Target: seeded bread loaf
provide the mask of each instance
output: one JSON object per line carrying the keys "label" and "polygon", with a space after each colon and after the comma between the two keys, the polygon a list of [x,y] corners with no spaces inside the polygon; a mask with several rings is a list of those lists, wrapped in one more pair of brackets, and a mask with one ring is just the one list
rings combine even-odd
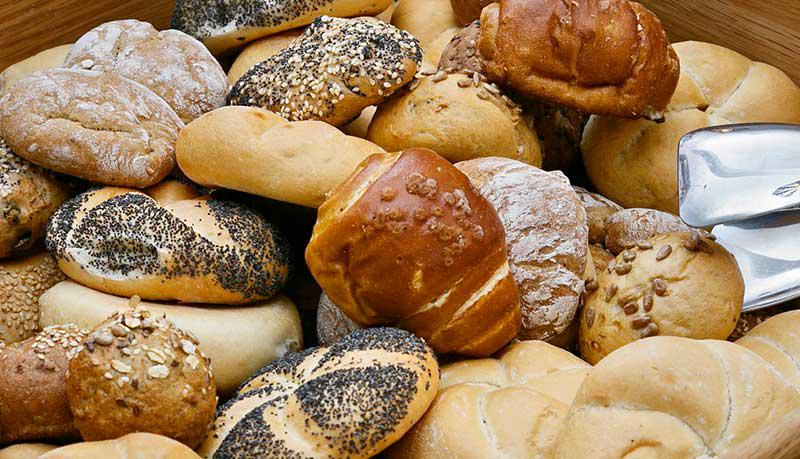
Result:
{"label": "seeded bread loaf", "polygon": [[293,354],[263,368],[241,387],[237,396],[221,407],[211,431],[197,451],[204,457],[280,457],[328,458],[333,457],[366,458],[374,456],[404,435],[425,412],[435,397],[439,382],[439,368],[433,352],[424,341],[405,331],[386,327],[355,331],[330,347],[316,348]]}
{"label": "seeded bread loaf", "polygon": [[520,325],[519,294],[509,268],[502,224],[492,206],[474,190],[467,177],[443,158],[430,150],[420,148],[392,154],[373,155],[361,164],[348,180],[338,188],[319,210],[317,222],[305,255],[310,271],[331,300],[351,319],[362,326],[393,325],[413,332],[427,341],[437,352],[487,356],[498,350],[515,336]]}
{"label": "seeded bread loaf", "polygon": [[21,342],[8,345],[0,344],[0,445],[15,442],[33,440],[64,440],[78,438],[68,403],[65,386],[65,380],[68,369],[68,357],[78,351],[88,331],[71,324],[46,327],[36,335]]}
{"label": "seeded bread loaf", "polygon": [[301,36],[303,32],[303,28],[297,28],[265,37],[249,44],[237,57],[231,66],[228,72],[228,80],[231,85],[235,84],[243,75],[256,65],[279,53],[281,51],[286,48],[296,39]]}
{"label": "seeded bread loaf", "polygon": [[63,66],[64,61],[72,45],[62,45],[42,51],[24,60],[11,65],[5,68],[0,74],[0,95],[13,86],[16,82],[32,73],[39,71]]}
{"label": "seeded bread loaf", "polygon": [[186,446],[170,438],[154,434],[141,432],[130,434],[111,440],[78,443],[62,447],[43,455],[38,459],[171,459],[199,459],[199,456]]}
{"label": "seeded bread loaf", "polygon": [[48,249],[56,258],[61,268],[70,278],[99,291],[127,297],[137,295],[145,299],[193,303],[242,304],[270,298],[286,283],[291,268],[288,244],[276,228],[255,210],[232,201],[217,199],[212,195],[162,203],[143,193],[132,189],[108,187],[90,191],[73,198],[56,212],[49,225],[46,240]]}
{"label": "seeded bread loaf", "polygon": [[0,449],[0,459],[38,459],[43,454],[49,451],[57,448],[57,446],[40,443],[22,443]]}
{"label": "seeded bread loaf", "polygon": [[419,40],[423,53],[423,61],[420,69],[427,72],[435,71],[443,49],[460,27],[459,23],[448,0],[402,0],[398,5],[392,16],[391,24],[410,33]]}
{"label": "seeded bread loaf", "polygon": [[616,349],[636,340],[657,335],[681,336],[698,339],[726,339],[735,327],[740,315],[744,294],[744,283],[736,261],[732,255],[720,245],[696,232],[659,234],[623,252],[611,262],[606,270],[598,273],[597,284],[587,296],[580,318],[579,348],[582,358],[594,364]]}
{"label": "seeded bread loaf", "polygon": [[[622,207],[599,194],[590,192],[583,188],[574,186],[574,188],[586,212],[589,226],[589,243],[594,244],[605,244],[607,228],[605,227],[606,217],[621,211]],[[654,235],[655,233],[648,236],[647,237]]]}
{"label": "seeded bread loaf", "polygon": [[631,208],[618,211],[606,217],[604,221],[605,237],[604,244],[606,249],[615,255],[635,246],[637,242],[645,241],[653,236],[669,232],[684,232],[692,230],[680,218],[672,214],[652,209]]}
{"label": "seeded bread loaf", "polygon": [[320,346],[330,346],[345,336],[362,327],[347,317],[340,308],[333,304],[329,297],[323,292],[320,298],[316,316],[317,320],[316,327],[318,342]]}

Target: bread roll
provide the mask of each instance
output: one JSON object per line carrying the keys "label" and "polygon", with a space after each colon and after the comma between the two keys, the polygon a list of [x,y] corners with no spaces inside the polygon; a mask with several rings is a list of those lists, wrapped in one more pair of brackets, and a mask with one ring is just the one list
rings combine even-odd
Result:
{"label": "bread roll", "polygon": [[390,6],[392,0],[290,0],[244,0],[233,2],[226,0],[177,0],[173,11],[171,27],[187,33],[202,41],[216,55],[224,54],[256,39],[309,24],[319,16],[324,15],[339,17],[364,16],[378,14]]}
{"label": "bread roll", "polygon": [[590,179],[601,193],[625,207],[647,207],[678,214],[677,183],[677,149],[680,138],[692,130],[714,125],[757,122],[800,123],[800,88],[783,72],[766,64],[751,61],[738,53],[716,45],[698,42],[683,42],[675,45],[682,67],[681,77],[665,116],[665,122],[660,124],[644,121],[633,121],[610,117],[592,117],[587,126],[582,144],[583,158]]}
{"label": "bread roll", "polygon": [[709,457],[729,457],[725,454],[746,440],[766,423],[800,407],[800,395],[762,359],[748,350],[729,342],[708,340],[700,341],[677,337],[655,337],[630,344],[613,353],[597,365],[585,379],[573,403],[566,423],[558,439],[555,457],[559,459],[577,458],[616,459],[623,457],[678,459]]}
{"label": "bread roll", "polygon": [[40,459],[197,459],[200,457],[186,446],[176,441],[164,436],[144,432],[130,434],[111,440],[78,443],[62,447],[44,454]]}
{"label": "bread roll", "polygon": [[332,345],[340,339],[354,331],[363,328],[347,317],[338,306],[332,303],[329,297],[323,292],[320,298],[316,316],[317,320],[316,327],[318,342],[320,346],[328,346]]}
{"label": "bread roll", "polygon": [[618,211],[606,217],[604,221],[604,228],[606,232],[604,243],[605,247],[612,253],[616,255],[627,249],[631,248],[655,235],[671,232],[685,232],[691,230],[678,216],[652,209],[631,208]]}
{"label": "bread roll", "polygon": [[315,20],[298,39],[277,54],[254,66],[234,84],[229,95],[229,104],[234,105],[260,106],[276,113],[290,121],[320,120],[336,126],[343,125],[358,117],[362,110],[381,101],[412,80],[422,59],[422,53],[418,41],[408,33],[373,18],[342,19],[323,16]]}
{"label": "bread roll", "polygon": [[450,0],[452,8],[456,16],[462,25],[466,25],[480,18],[482,9],[493,2],[492,0]]}
{"label": "bread roll", "polygon": [[606,233],[605,222],[607,217],[622,210],[622,207],[612,201],[597,193],[593,193],[581,187],[573,186],[586,212],[589,228],[589,242],[592,244],[605,244],[606,238]]}
{"label": "bread roll", "polygon": [[46,241],[48,249],[56,258],[62,270],[71,278],[94,289],[119,296],[139,296],[145,299],[193,303],[242,304],[270,298],[286,284],[291,268],[288,244],[276,228],[255,210],[235,202],[218,199],[210,195],[166,203],[161,203],[143,193],[130,189],[108,187],[87,192],[73,199],[59,209],[50,222]]}
{"label": "bread roll", "polygon": [[340,127],[340,130],[347,135],[365,139],[367,138],[368,129],[376,112],[377,108],[376,106],[371,106],[364,109],[358,117],[352,121]]}
{"label": "bread roll", "polygon": [[484,69],[490,78],[499,83],[504,83],[526,97],[546,100],[586,112],[623,117],[661,119],[677,84],[680,65],[658,18],[641,4],[625,0],[589,0],[567,3],[557,0],[536,1],[522,0],[502,0],[483,9],[481,19],[481,32],[478,46],[484,61]]}
{"label": "bread roll", "polygon": [[67,55],[72,45],[67,44],[55,47],[44,50],[26,59],[6,67],[0,74],[0,95],[10,88],[19,80],[35,72],[62,66]]}
{"label": "bread roll", "polygon": [[589,248],[589,252],[597,272],[604,271],[608,268],[609,263],[616,258],[616,257],[604,248],[600,246],[594,244],[590,244]]}
{"label": "bread roll", "polygon": [[441,72],[433,76],[423,77],[410,91],[403,91],[379,106],[368,131],[367,139],[377,144],[388,151],[400,151],[407,148],[424,147],[431,149],[453,162],[488,156],[499,156],[514,159],[537,166],[541,165],[542,156],[537,135],[530,122],[526,122],[518,105],[505,96],[497,86],[475,80],[464,74],[447,74]]}
{"label": "bread roll", "polygon": [[426,346],[424,341],[405,331],[387,328],[378,328],[356,331],[328,348],[314,348],[294,354],[263,368],[241,387],[237,396],[221,407],[211,432],[197,451],[204,457],[294,457],[323,458],[334,457],[367,458],[380,452],[405,434],[424,413],[435,397],[439,381],[438,365],[432,350]]}
{"label": "bread roll", "polygon": [[519,294],[509,271],[502,224],[491,205],[474,190],[467,177],[445,160],[430,150],[419,148],[399,153],[370,156],[332,195],[319,210],[317,222],[305,255],[310,271],[331,300],[351,319],[363,326],[390,324],[409,330],[426,340],[437,352],[481,356],[490,355],[512,339],[519,327]]}
{"label": "bread roll", "polygon": [[743,311],[740,316],[738,321],[734,329],[726,340],[735,342],[748,334],[755,328],[772,317],[782,314],[786,312],[798,309],[798,306],[792,302],[791,302],[752,311]]}
{"label": "bread roll", "polygon": [[84,34],[73,46],[65,60],[64,67],[114,73],[140,83],[165,100],[186,123],[209,111],[224,105],[228,87],[226,76],[221,66],[203,45],[192,37],[176,30],[157,31],[151,24],[131,19],[104,23]]}
{"label": "bread roll", "polygon": [[10,344],[32,337],[39,328],[39,298],[45,291],[65,278],[52,256],[44,251],[22,259],[4,260],[0,265],[0,343]]}
{"label": "bread roll", "polygon": [[789,311],[770,318],[754,328],[743,337],[736,341],[736,343],[749,349],[759,355],[772,365],[794,388],[800,390],[800,368],[796,365],[800,355],[800,338],[797,334],[798,324],[800,324],[800,311]]}
{"label": "bread roll", "polygon": [[72,439],[77,437],[65,390],[65,380],[69,363],[68,358],[78,351],[88,331],[71,324],[46,327],[40,333],[19,343],[8,345],[0,344],[0,444],[21,441],[47,439],[59,440]]}
{"label": "bread roll", "polygon": [[0,449],[0,459],[37,459],[43,454],[49,451],[57,448],[57,446],[38,443],[22,443]]}
{"label": "bread roll", "polygon": [[15,84],[3,97],[0,107],[0,134],[16,154],[42,167],[102,184],[136,187],[142,188],[160,182],[175,166],[174,145],[183,123],[165,101],[143,86],[115,74],[63,69],[52,69],[33,74]]}
{"label": "bread roll", "polygon": [[[221,395],[230,395],[242,381],[260,367],[288,353],[302,350],[303,341],[299,315],[293,303],[283,295],[277,295],[270,300],[243,307],[217,307],[205,305],[185,306],[144,302],[139,303],[155,314],[164,314],[179,327],[197,337],[203,350],[212,360],[214,377]],[[74,322],[84,328],[94,328],[115,312],[122,312],[129,309],[129,300],[94,291],[67,280],[55,286],[41,296],[41,326]]]}
{"label": "bread roll", "polygon": [[278,200],[311,207],[318,207],[325,199],[328,192],[344,181],[360,162],[373,153],[383,152],[382,148],[361,139],[345,135],[328,124],[317,121],[287,122],[273,113],[254,107],[226,107],[210,113],[191,123],[182,131],[178,141],[178,162],[182,170],[191,180],[202,185],[234,189]]}
{"label": "bread roll", "polygon": [[574,318],[584,288],[583,273],[591,263],[587,258],[588,244],[588,230],[586,214],[577,195],[561,172],[548,173],[529,165],[503,158],[482,158],[459,163],[455,166],[467,175],[481,194],[496,210],[504,227],[510,267],[521,296],[522,326],[517,336],[521,339],[551,339],[566,329]]}
{"label": "bread roll", "polygon": [[423,59],[421,70],[426,72],[435,71],[437,65],[443,49],[461,26],[448,0],[401,0],[392,16],[391,24],[410,33],[419,40],[423,53]]}
{"label": "bread roll", "polygon": [[286,48],[297,38],[301,36],[303,32],[303,28],[297,28],[265,37],[249,44],[237,57],[231,66],[228,72],[228,82],[232,85],[253,67],[258,64],[277,54],[281,51]]}
{"label": "bread roll", "polygon": [[504,458],[552,458],[556,438],[565,420],[570,405],[581,383],[592,367],[570,353],[540,341],[526,341],[508,346],[497,358],[462,361],[442,367],[440,390],[432,406],[410,432],[389,449],[388,458],[415,459],[497,457],[501,451]]}
{"label": "bread roll", "polygon": [[476,20],[465,27],[458,30],[444,48],[439,58],[438,69],[449,73],[456,72],[478,72],[484,80],[483,72],[483,60],[478,50],[477,44],[480,36],[480,21]]}
{"label": "bread roll", "polygon": [[597,279],[598,288],[588,294],[581,316],[579,347],[581,356],[593,365],[616,349],[636,340],[656,335],[680,336],[698,339],[726,339],[739,319],[744,295],[744,283],[736,261],[732,255],[720,245],[695,233],[665,233],[648,239],[646,245],[636,246],[621,253]]}

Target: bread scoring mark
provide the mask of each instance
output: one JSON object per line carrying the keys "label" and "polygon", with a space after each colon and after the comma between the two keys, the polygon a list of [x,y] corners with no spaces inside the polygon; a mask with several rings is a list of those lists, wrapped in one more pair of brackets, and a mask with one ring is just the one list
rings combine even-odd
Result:
{"label": "bread scoring mark", "polygon": [[504,261],[502,264],[486,282],[481,287],[473,293],[471,297],[460,306],[453,315],[448,324],[452,323],[463,315],[478,302],[482,298],[492,293],[499,283],[503,281],[509,274],[509,267],[508,263]]}

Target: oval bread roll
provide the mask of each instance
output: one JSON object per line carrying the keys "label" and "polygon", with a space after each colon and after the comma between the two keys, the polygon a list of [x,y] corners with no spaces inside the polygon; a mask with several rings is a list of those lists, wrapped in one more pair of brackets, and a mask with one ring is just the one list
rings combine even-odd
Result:
{"label": "oval bread roll", "polygon": [[303,32],[303,28],[297,28],[265,37],[249,44],[237,57],[231,66],[228,72],[228,81],[231,86],[253,67],[258,64],[277,54],[281,51],[286,48],[296,39],[301,36]]}
{"label": "oval bread roll", "polygon": [[181,443],[164,436],[141,432],[129,434],[112,440],[76,443],[53,450],[39,457],[39,459],[169,459],[199,459],[198,455],[189,448]]}
{"label": "oval bread roll", "polygon": [[6,67],[0,74],[0,95],[13,86],[16,82],[32,73],[39,71],[63,66],[64,61],[72,45],[68,44],[44,50],[26,59]]}

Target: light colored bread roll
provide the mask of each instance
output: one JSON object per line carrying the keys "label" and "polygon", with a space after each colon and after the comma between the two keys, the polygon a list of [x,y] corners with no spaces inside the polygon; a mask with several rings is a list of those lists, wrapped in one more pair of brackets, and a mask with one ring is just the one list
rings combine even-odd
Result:
{"label": "light colored bread roll", "polygon": [[377,108],[376,106],[371,106],[364,109],[359,116],[359,117],[348,123],[340,127],[340,130],[347,135],[367,139],[368,129],[376,112]]}
{"label": "light colored bread roll", "polygon": [[423,50],[423,62],[420,70],[427,72],[435,71],[443,49],[461,26],[448,0],[401,0],[393,14],[391,24],[408,32],[418,39]]}
{"label": "light colored bread roll", "polygon": [[[213,372],[220,395],[230,395],[242,381],[260,367],[288,353],[302,350],[303,340],[299,315],[293,303],[283,295],[278,295],[270,300],[239,308],[227,307],[223,308],[205,305],[185,306],[144,302],[139,304],[156,314],[164,314],[180,328],[196,336],[203,350],[212,360]],[[41,296],[41,323],[43,327],[56,324],[74,323],[82,327],[92,329],[116,312],[129,310],[129,300],[95,291],[67,280],[55,286]]]}
{"label": "light colored bread roll", "polygon": [[316,322],[317,339],[320,346],[330,346],[345,336],[362,327],[347,317],[341,309],[333,303],[327,295],[323,292],[320,297],[317,311]]}
{"label": "light colored bread roll", "polygon": [[[798,309],[798,304],[794,301],[752,311],[743,311],[734,329],[727,339],[735,342],[747,335],[758,326],[772,317],[791,311]],[[791,322],[791,315],[784,316],[787,322]]]}
{"label": "light colored bread roll", "polygon": [[800,337],[797,332],[800,321],[800,311],[789,311],[770,318],[754,328],[743,337],[736,341],[736,343],[749,349],[762,357],[767,361],[781,374],[786,378],[791,385],[800,391],[800,368],[797,363],[800,358]]}
{"label": "light colored bread roll", "polygon": [[510,345],[501,352],[497,358],[461,361],[442,367],[440,389],[432,406],[410,432],[388,450],[388,458],[413,459],[417,458],[434,459],[496,457],[501,451],[504,458],[552,458],[556,439],[563,425],[570,405],[580,385],[591,369],[589,365],[568,352],[540,341],[526,341]]}
{"label": "light colored bread roll", "polygon": [[380,13],[391,5],[392,0],[246,0],[232,2],[226,0],[178,0],[173,11],[171,27],[189,34],[200,40],[216,55],[221,55],[259,38],[310,24],[319,16],[324,15],[339,17],[368,16]]}
{"label": "light colored bread roll", "polygon": [[72,45],[67,44],[55,47],[44,50],[26,59],[6,67],[0,74],[0,95],[13,86],[16,82],[33,73],[39,71],[63,66],[64,61]]}
{"label": "light colored bread roll", "polygon": [[284,49],[303,33],[303,28],[298,28],[268,36],[251,43],[245,47],[232,64],[227,74],[229,84],[233,85],[236,81],[253,67],[258,64],[277,54]]}
{"label": "light colored bread roll", "polygon": [[800,407],[800,395],[786,380],[757,355],[741,346],[726,341],[694,340],[678,337],[654,337],[633,343],[614,352],[592,369],[584,381],[571,407],[567,421],[557,441],[555,459],[618,459],[622,457],[673,459],[724,457],[767,423]]}
{"label": "light colored bread roll", "polygon": [[52,69],[35,73],[21,80],[4,94],[0,108],[0,134],[16,154],[42,167],[102,184],[142,188],[158,183],[171,172],[175,164],[174,148],[178,133],[184,124],[165,101],[144,86],[115,74],[80,70]]}
{"label": "light colored bread roll", "polygon": [[142,432],[130,434],[111,440],[77,443],[59,448],[42,455],[39,459],[199,459],[198,455],[189,448],[181,443],[164,436]]}
{"label": "light colored bread roll", "polygon": [[521,339],[534,339],[547,340],[553,338],[566,329],[574,319],[584,288],[583,273],[592,266],[588,256],[588,229],[586,213],[568,179],[560,172],[546,172],[532,166],[504,158],[483,158],[459,163],[455,166],[467,175],[472,183],[496,211],[504,227],[510,267],[520,293],[521,301],[522,326],[517,336]]}
{"label": "light colored bread roll", "polygon": [[283,457],[326,458],[333,457],[368,458],[377,454],[404,435],[423,415],[436,395],[439,382],[439,370],[435,355],[424,341],[405,331],[388,328],[376,328],[354,332],[330,347],[314,348],[287,357],[263,368],[241,387],[237,396],[221,407],[211,432],[197,451],[204,457]]}
{"label": "light colored bread roll", "polygon": [[193,181],[205,186],[233,189],[269,198],[310,207],[317,207],[322,204],[329,192],[345,180],[361,162],[371,154],[384,152],[380,147],[360,138],[348,136],[328,124],[317,121],[287,122],[276,114],[255,107],[224,107],[208,114],[189,124],[181,133],[178,140],[178,163],[182,171]]}
{"label": "light colored bread roll", "polygon": [[757,122],[800,123],[800,88],[783,72],[764,63],[754,62],[735,52],[713,44],[698,42],[682,42],[674,46],[680,58],[682,70],[678,86],[667,110],[664,123],[625,120],[612,117],[592,117],[587,126],[582,144],[583,159],[591,181],[602,194],[626,207],[652,208],[678,214],[677,185],[677,149],[680,138],[692,130],[714,125]]}
{"label": "light colored bread roll", "polygon": [[633,248],[637,243],[647,245],[646,241],[653,236],[669,232],[684,232],[692,230],[680,218],[672,214],[652,209],[631,208],[618,211],[607,216],[603,223],[605,233],[604,245],[607,250],[616,255],[627,249]]}
{"label": "light colored bread roll", "polygon": [[589,228],[589,243],[594,244],[605,244],[606,238],[606,231],[605,222],[607,217],[623,209],[622,207],[597,193],[593,193],[581,187],[573,186],[586,212]]}
{"label": "light colored bread roll", "polygon": [[37,459],[43,454],[57,448],[57,446],[39,443],[22,443],[0,449],[0,459]]}
{"label": "light colored bread roll", "polygon": [[406,329],[425,339],[437,352],[479,356],[487,356],[498,350],[516,335],[520,322],[519,293],[509,269],[502,223],[488,201],[477,193],[465,175],[433,151],[420,148],[392,154],[372,155],[348,178],[319,209],[317,222],[305,255],[310,271],[331,300],[351,319],[362,326],[391,325]]}
{"label": "light colored bread roll", "polygon": [[616,349],[636,340],[657,335],[679,336],[698,339],[726,339],[735,327],[740,315],[744,294],[744,284],[736,260],[724,247],[696,232],[688,233],[666,233],[649,238],[646,245],[636,246],[623,252],[603,271],[598,273],[596,289],[588,294],[581,315],[579,346],[581,356],[593,365]]}
{"label": "light colored bread roll", "polygon": [[61,268],[70,278],[99,291],[127,297],[136,295],[149,300],[191,303],[242,304],[268,299],[284,286],[292,269],[288,243],[278,229],[261,214],[253,209],[233,201],[222,200],[210,195],[163,203],[137,190],[108,187],[90,191],[78,196],[60,208],[50,221],[46,241],[48,249],[56,258]]}
{"label": "light colored bread roll", "polygon": [[435,75],[423,77],[406,91],[402,91],[379,106],[369,128],[367,139],[389,151],[400,151],[407,148],[422,147],[431,149],[453,162],[488,156],[506,157],[537,166],[541,166],[542,156],[536,132],[532,128],[532,123],[524,118],[520,107],[510,99],[496,86],[476,80],[464,74],[447,74],[441,72]]}

